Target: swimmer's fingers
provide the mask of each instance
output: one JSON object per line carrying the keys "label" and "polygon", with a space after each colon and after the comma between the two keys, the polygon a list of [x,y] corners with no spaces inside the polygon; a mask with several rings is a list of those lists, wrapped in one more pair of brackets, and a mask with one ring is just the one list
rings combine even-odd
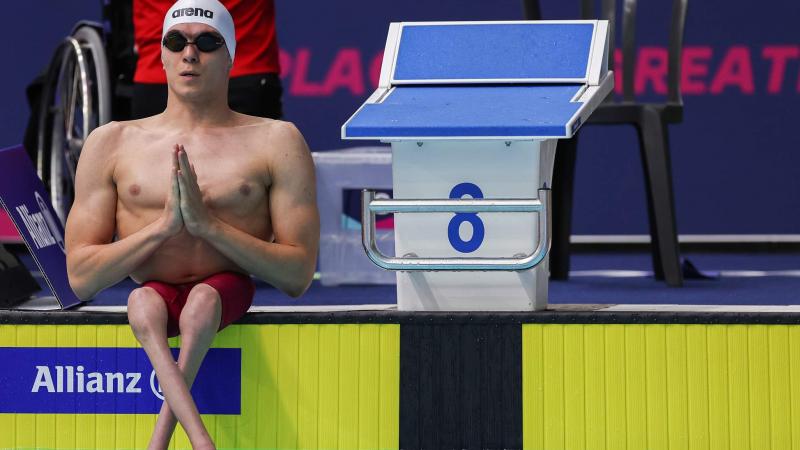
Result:
{"label": "swimmer's fingers", "polygon": [[183,226],[183,220],[180,207],[180,193],[178,177],[178,171],[175,167],[170,171],[171,183],[171,188],[168,190],[162,220],[165,225],[167,236],[171,236],[179,232]]}
{"label": "swimmer's fingers", "polygon": [[186,200],[193,199],[197,201],[202,201],[202,195],[196,178],[193,174],[193,172],[187,157],[186,157],[185,152],[181,152],[179,159],[180,165],[179,177],[181,192],[183,196],[182,200]]}
{"label": "swimmer's fingers", "polygon": [[182,167],[178,174],[178,179],[180,186],[181,196],[182,194],[181,200],[184,202],[192,198],[197,198],[201,197],[199,187],[195,179],[191,176],[189,172]]}
{"label": "swimmer's fingers", "polygon": [[180,192],[178,172],[177,168],[173,168],[171,172],[171,194],[168,199],[168,202],[170,202],[172,207],[178,207],[179,212]]}
{"label": "swimmer's fingers", "polygon": [[180,169],[182,173],[184,173],[196,181],[196,176],[193,165],[190,162],[187,154],[184,147],[182,145],[180,146],[179,159]]}
{"label": "swimmer's fingers", "polygon": [[179,200],[184,220],[190,216],[196,216],[197,214],[201,214],[205,207],[203,199],[203,195],[196,183],[185,175],[180,175],[178,178],[181,195]]}
{"label": "swimmer's fingers", "polygon": [[181,195],[180,202],[181,216],[185,227],[188,232],[193,235],[202,237],[209,228],[211,221],[211,217],[203,201],[202,195],[195,181],[182,171],[178,179],[180,185]]}
{"label": "swimmer's fingers", "polygon": [[178,155],[180,150],[180,146],[176,143],[173,148],[172,156],[172,165],[174,170],[177,171],[179,168],[179,164]]}

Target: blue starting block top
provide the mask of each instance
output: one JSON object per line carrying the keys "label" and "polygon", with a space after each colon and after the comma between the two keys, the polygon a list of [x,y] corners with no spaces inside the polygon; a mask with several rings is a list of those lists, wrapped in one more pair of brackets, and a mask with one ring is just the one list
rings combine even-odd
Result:
{"label": "blue starting block top", "polygon": [[479,24],[412,26],[403,27],[392,81],[396,84],[440,82],[462,82],[466,80],[489,80],[493,81],[516,80],[555,80],[581,82],[586,78],[594,25],[590,23],[571,24],[557,23],[513,23],[500,25]]}
{"label": "blue starting block top", "polygon": [[390,27],[378,89],[342,127],[342,139],[402,140],[427,139],[515,139],[571,137],[613,86],[612,74],[607,70],[607,22],[603,21],[511,22],[392,23]]}
{"label": "blue starting block top", "polygon": [[407,137],[538,136],[563,136],[567,134],[566,126],[582,104],[569,102],[583,87],[578,85],[494,86],[400,86],[392,90],[381,103],[365,104],[362,110],[348,122],[348,138],[369,137]]}

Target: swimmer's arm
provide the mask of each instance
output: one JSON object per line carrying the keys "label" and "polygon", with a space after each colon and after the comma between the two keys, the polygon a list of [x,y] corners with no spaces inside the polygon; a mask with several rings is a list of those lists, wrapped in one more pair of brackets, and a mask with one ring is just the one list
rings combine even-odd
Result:
{"label": "swimmer's arm", "polygon": [[[74,293],[83,301],[89,300],[102,290],[114,285],[126,278],[160,247],[166,238],[160,225],[155,222],[123,239],[111,243],[99,244],[90,239],[85,239],[80,235],[71,240],[67,240],[67,266],[69,281]],[[83,222],[87,215],[82,213],[74,214],[75,220],[71,212],[70,218],[75,224]],[[73,228],[82,228],[79,224]],[[68,219],[68,229],[71,224]]]}
{"label": "swimmer's arm", "polygon": [[302,295],[313,279],[319,242],[319,218],[316,201],[316,192],[313,162],[308,147],[297,129],[291,124],[281,123],[282,140],[287,146],[275,156],[270,163],[271,183],[269,190],[269,207],[275,242],[264,242],[213,217],[206,230],[204,238],[243,269],[293,297]]}
{"label": "swimmer's arm", "polygon": [[[113,152],[109,146],[115,143],[105,135],[104,130],[98,129],[89,136],[83,148],[76,175],[75,199],[66,224],[67,270],[70,284],[76,295],[83,300],[89,300],[100,291],[124,279],[149,257],[169,236],[169,228],[163,218],[120,240],[112,242],[116,226],[115,220],[117,199],[116,188],[113,181]],[[177,179],[175,175],[173,190],[177,193]]]}

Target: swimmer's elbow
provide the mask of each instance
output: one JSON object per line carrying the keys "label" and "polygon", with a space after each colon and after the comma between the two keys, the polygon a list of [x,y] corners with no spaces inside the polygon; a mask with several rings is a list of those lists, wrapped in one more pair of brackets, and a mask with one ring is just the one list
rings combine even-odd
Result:
{"label": "swimmer's elbow", "polygon": [[291,285],[286,287],[285,293],[292,298],[298,298],[306,292],[310,286],[311,282],[309,281],[303,284],[299,284],[299,283]]}
{"label": "swimmer's elbow", "polygon": [[75,276],[71,274],[68,274],[68,278],[70,286],[73,292],[81,301],[88,301],[92,299],[97,292],[91,288],[87,282],[79,277]]}
{"label": "swimmer's elbow", "polygon": [[91,300],[95,293],[90,290],[86,284],[74,281],[70,279],[69,284],[76,296],[83,302]]}
{"label": "swimmer's elbow", "polygon": [[67,272],[69,284],[73,292],[82,301],[89,301],[97,294],[98,290],[96,287],[92,286],[91,280],[85,275],[81,275],[73,268],[68,264]]}
{"label": "swimmer's elbow", "polygon": [[99,270],[93,266],[92,261],[82,249],[78,248],[67,252],[67,274],[69,284],[76,296],[83,301],[89,301],[102,289],[98,285],[99,281],[97,277]]}
{"label": "swimmer's elbow", "polygon": [[285,294],[293,298],[297,298],[303,295],[307,291],[311,284],[315,273],[316,262],[315,258],[298,258],[293,261],[287,262],[279,273],[274,273],[267,272],[262,275],[255,273],[255,276],[271,284]]}
{"label": "swimmer's elbow", "polygon": [[284,287],[284,292],[292,298],[298,298],[306,292],[310,286],[313,279],[314,270],[313,272],[313,268],[309,273],[304,275],[303,277],[299,277],[293,280]]}

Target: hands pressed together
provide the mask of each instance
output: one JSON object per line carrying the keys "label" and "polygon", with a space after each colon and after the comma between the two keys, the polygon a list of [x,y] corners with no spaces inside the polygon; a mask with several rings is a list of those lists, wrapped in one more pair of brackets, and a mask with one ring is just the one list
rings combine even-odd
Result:
{"label": "hands pressed together", "polygon": [[199,187],[193,165],[189,161],[188,156],[183,146],[176,144],[173,149],[171,177],[171,188],[168,193],[162,218],[164,225],[165,233],[168,237],[177,234],[185,228],[187,232],[195,236],[202,237],[209,231],[214,219],[203,202],[202,194]]}

